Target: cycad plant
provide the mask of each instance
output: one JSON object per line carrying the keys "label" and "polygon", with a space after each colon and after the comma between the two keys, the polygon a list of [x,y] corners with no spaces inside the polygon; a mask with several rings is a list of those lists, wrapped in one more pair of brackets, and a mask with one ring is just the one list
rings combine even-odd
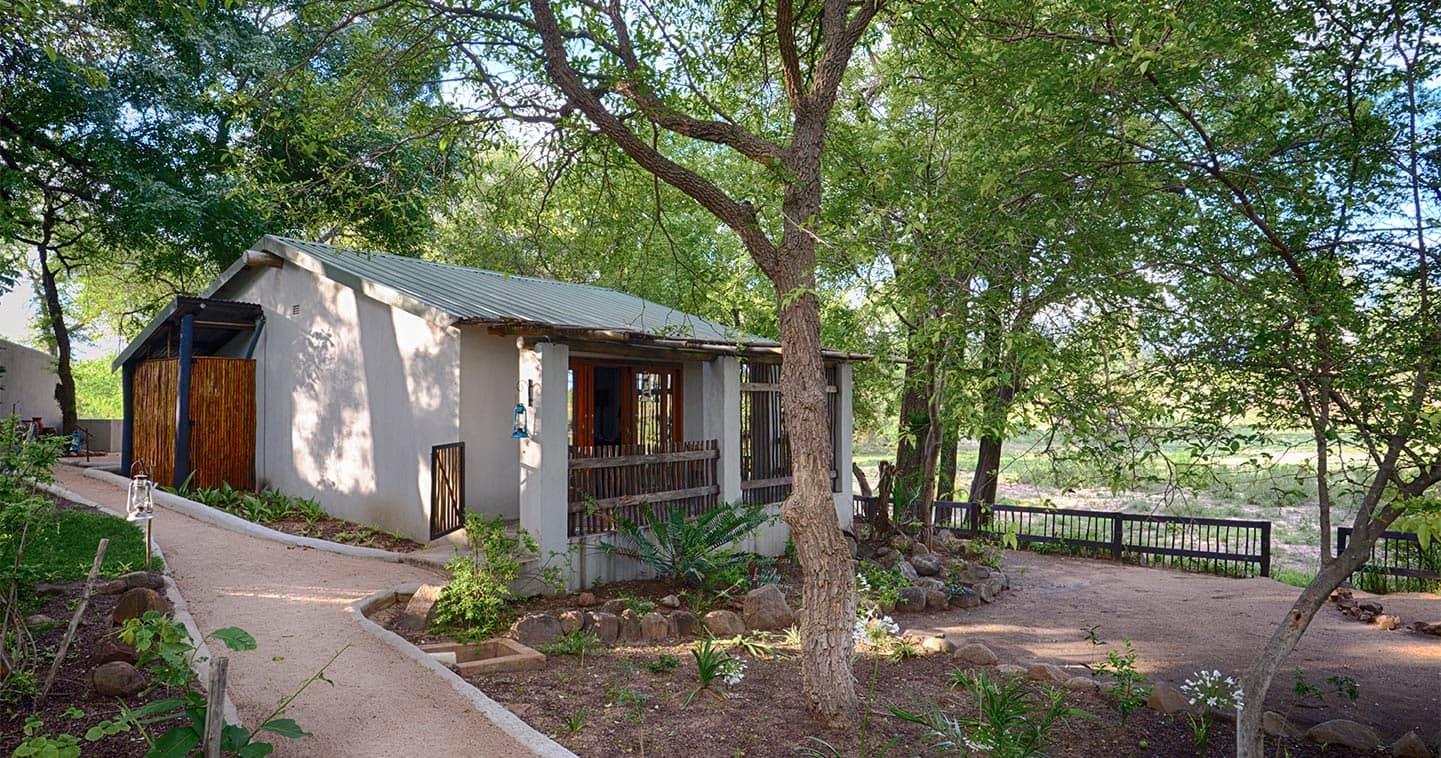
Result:
{"label": "cycad plant", "polygon": [[675,504],[659,512],[647,504],[642,508],[643,523],[638,523],[623,516],[617,517],[617,530],[625,545],[607,544],[604,549],[609,553],[637,560],[655,569],[660,575],[693,587],[708,587],[713,577],[734,574],[751,560],[750,556],[726,549],[727,545],[747,537],[770,518],[761,504],[720,504],[692,517],[683,506]]}

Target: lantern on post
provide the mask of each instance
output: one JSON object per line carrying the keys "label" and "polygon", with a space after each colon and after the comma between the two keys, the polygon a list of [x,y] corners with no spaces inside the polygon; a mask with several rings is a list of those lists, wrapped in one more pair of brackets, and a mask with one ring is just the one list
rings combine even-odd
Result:
{"label": "lantern on post", "polygon": [[127,496],[127,521],[145,522],[145,568],[147,572],[151,570],[151,538],[154,513],[154,482],[146,471],[136,472],[140,465],[138,461],[132,467],[132,477],[129,484]]}
{"label": "lantern on post", "polygon": [[530,435],[528,431],[528,416],[526,407],[518,402],[514,410],[514,415],[513,430],[511,436],[514,439],[528,439]]}

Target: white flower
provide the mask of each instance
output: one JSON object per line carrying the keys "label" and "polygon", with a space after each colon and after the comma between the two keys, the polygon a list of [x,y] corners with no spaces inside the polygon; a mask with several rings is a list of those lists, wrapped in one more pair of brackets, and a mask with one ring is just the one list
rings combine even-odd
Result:
{"label": "white flower", "polygon": [[1209,708],[1218,710],[1232,708],[1239,710],[1243,709],[1243,692],[1232,677],[1223,675],[1218,670],[1197,672],[1194,678],[1186,680],[1181,689],[1191,704],[1196,704],[1198,700]]}
{"label": "white flower", "polygon": [[730,686],[734,686],[744,679],[745,663],[737,658],[729,658],[720,666],[720,674],[723,681]]}
{"label": "white flower", "polygon": [[888,616],[877,616],[873,609],[867,612],[865,616],[858,618],[853,631],[853,639],[855,644],[866,643],[873,646],[883,643],[899,634],[899,625]]}

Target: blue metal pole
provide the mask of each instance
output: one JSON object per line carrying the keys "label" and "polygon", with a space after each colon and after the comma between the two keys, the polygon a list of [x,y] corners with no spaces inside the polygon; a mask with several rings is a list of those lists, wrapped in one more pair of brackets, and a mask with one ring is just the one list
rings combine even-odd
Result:
{"label": "blue metal pole", "polygon": [[190,459],[191,424],[190,411],[190,391],[193,356],[193,313],[182,316],[179,348],[173,481],[173,486],[180,489],[191,472]]}
{"label": "blue metal pole", "polygon": [[121,476],[130,477],[133,459],[134,399],[134,387],[135,367],[133,358],[122,365],[122,403],[123,407],[121,453]]}

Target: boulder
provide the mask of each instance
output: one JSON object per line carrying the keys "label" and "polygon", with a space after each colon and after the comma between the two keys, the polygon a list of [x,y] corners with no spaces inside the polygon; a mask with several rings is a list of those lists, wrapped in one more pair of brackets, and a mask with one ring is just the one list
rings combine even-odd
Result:
{"label": "boulder", "polygon": [[795,623],[795,616],[780,588],[772,583],[750,591],[745,597],[743,607],[743,619],[746,627],[752,630],[770,631],[788,628]]}
{"label": "boulder", "polygon": [[[954,653],[954,657],[968,664],[979,666],[993,666],[999,663],[997,655],[985,645],[980,643],[969,643],[959,647]],[[1020,670],[1015,673],[1025,673],[1021,667],[1014,667]]]}
{"label": "boulder", "polygon": [[77,584],[76,583],[42,583],[35,585],[34,590],[35,597],[53,597],[63,595]]}
{"label": "boulder", "polygon": [[430,625],[433,608],[444,586],[436,584],[422,584],[411,597],[402,611],[395,619],[395,627],[405,631],[422,631]]}
{"label": "boulder", "polygon": [[911,548],[911,556],[928,556],[932,553],[925,544],[921,542],[915,542]]}
{"label": "boulder", "polygon": [[97,666],[116,661],[134,664],[138,659],[138,653],[133,646],[125,643],[117,637],[112,635],[108,635],[98,640],[91,649],[90,660],[92,664]]}
{"label": "boulder", "polygon": [[125,697],[133,695],[144,689],[148,682],[147,677],[130,663],[122,661],[112,661],[96,667],[92,672],[92,685],[98,695],[109,697]]}
{"label": "boulder", "polygon": [[681,610],[673,612],[670,616],[670,620],[674,627],[675,634],[679,637],[686,638],[698,636],[702,633],[703,627],[699,618],[694,614],[688,611]]}
{"label": "boulder", "polygon": [[978,563],[970,563],[961,574],[961,580],[969,584],[977,584],[982,583],[989,579],[992,572],[990,568]]}
{"label": "boulder", "polygon": [[52,617],[42,613],[37,613],[26,618],[26,626],[30,628],[37,628],[54,626],[61,622]]}
{"label": "boulder", "polygon": [[662,641],[671,635],[670,624],[665,616],[657,612],[652,611],[645,614],[640,621],[642,640],[648,643],[654,643]]}
{"label": "boulder", "polygon": [[996,571],[993,575],[979,586],[986,588],[990,593],[993,599],[1007,588],[1005,574]]}
{"label": "boulder", "polygon": [[118,625],[130,619],[139,618],[149,611],[155,611],[165,614],[171,613],[171,605],[168,601],[153,590],[145,588],[133,588],[126,591],[120,598],[111,616],[113,622]]}
{"label": "boulder", "polygon": [[619,620],[617,615],[602,611],[589,614],[592,620],[591,630],[604,642],[608,644],[616,642],[619,637]]}
{"label": "boulder", "polygon": [[1022,677],[1026,675],[1027,668],[1018,664],[1004,663],[996,665],[996,671],[998,675],[1007,678]]}
{"label": "boulder", "polygon": [[563,634],[570,634],[577,631],[589,631],[594,620],[589,612],[577,610],[565,610],[558,615]]}
{"label": "boulder", "polygon": [[890,541],[890,546],[896,551],[900,553],[908,553],[913,541],[908,537],[902,534],[895,534]]}
{"label": "boulder", "polygon": [[739,615],[732,611],[726,610],[712,610],[705,615],[703,621],[704,625],[713,636],[726,638],[738,636],[745,632],[745,627]]}
{"label": "boulder", "polygon": [[989,582],[983,582],[973,585],[972,589],[976,594],[977,598],[983,603],[988,604],[994,602],[995,597]]}
{"label": "boulder", "polygon": [[1195,714],[1199,713],[1198,709],[1190,703],[1188,696],[1175,686],[1165,682],[1156,682],[1152,687],[1151,692],[1147,700],[1147,706],[1156,711],[1163,714],[1188,713]]}
{"label": "boulder", "polygon": [[948,609],[948,597],[944,591],[937,589],[928,589],[924,590],[925,600],[925,609],[928,611],[942,611]]}
{"label": "boulder", "polygon": [[601,607],[602,611],[618,616],[622,613],[629,607],[623,599],[611,599],[605,601]]}
{"label": "boulder", "polygon": [[1401,620],[1399,616],[1388,614],[1379,614],[1374,619],[1374,623],[1383,630],[1389,631],[1394,630],[1400,626]]}
{"label": "boulder", "polygon": [[950,607],[969,608],[979,607],[982,603],[980,596],[973,590],[968,587],[962,586],[957,586],[950,589],[949,603]]}
{"label": "boulder", "polygon": [[1397,758],[1432,758],[1431,751],[1422,739],[1413,731],[1409,731],[1391,745],[1391,754]]}
{"label": "boulder", "polygon": [[1094,691],[1099,689],[1099,685],[1093,678],[1077,676],[1069,679],[1064,685],[1067,689],[1074,691]]}
{"label": "boulder", "polygon": [[937,654],[948,655],[954,653],[957,648],[956,644],[952,642],[943,634],[931,636],[927,636],[920,640],[920,648],[928,654]]}
{"label": "boulder", "polygon": [[581,592],[577,597],[577,606],[583,608],[593,607],[599,603],[594,593],[586,591],[588,592]]}
{"label": "boulder", "polygon": [[941,563],[935,556],[927,554],[920,554],[912,556],[910,560],[911,565],[919,576],[936,576],[940,574],[941,570]]}
{"label": "boulder", "polygon": [[920,576],[913,563],[907,560],[901,560],[899,564],[899,569],[902,576],[907,582],[915,582]]}
{"label": "boulder", "polygon": [[510,630],[510,634],[514,639],[522,644],[532,648],[553,644],[558,641],[563,634],[561,622],[557,617],[547,613],[530,613],[523,616],[514,623]]}
{"label": "boulder", "polygon": [[1383,744],[1376,732],[1369,727],[1347,719],[1334,719],[1312,726],[1305,734],[1306,738],[1321,745],[1337,745],[1359,751],[1373,751]]}
{"label": "boulder", "polygon": [[635,610],[627,608],[618,615],[620,627],[620,642],[637,642],[643,639],[640,615]]}
{"label": "boulder", "polygon": [[98,583],[94,586],[93,593],[97,595],[108,595],[119,594],[131,589],[123,579],[114,579]]}
{"label": "boulder", "polygon": [[1426,622],[1416,621],[1411,626],[1411,630],[1424,634],[1441,636],[1441,621],[1433,622]]}
{"label": "boulder", "polygon": [[660,599],[659,605],[671,609],[677,609],[681,607],[681,601],[678,596],[674,594],[669,594]]}
{"label": "boulder", "polygon": [[913,585],[921,588],[925,590],[945,590],[945,583],[939,578],[932,576],[923,576],[914,581]]}
{"label": "boulder", "polygon": [[154,572],[138,571],[132,571],[118,578],[130,588],[145,588],[159,591],[164,588],[164,579],[162,574]]}
{"label": "boulder", "polygon": [[1033,663],[1027,667],[1026,678],[1031,681],[1048,682],[1058,684],[1065,684],[1072,677],[1058,666],[1047,663]]}
{"label": "boulder", "polygon": [[1282,714],[1274,711],[1264,711],[1262,721],[1262,729],[1266,735],[1274,737],[1284,737],[1294,739],[1301,739],[1305,733]]}
{"label": "boulder", "polygon": [[901,612],[920,612],[925,610],[926,604],[926,591],[916,587],[904,587],[899,589],[895,610]]}

